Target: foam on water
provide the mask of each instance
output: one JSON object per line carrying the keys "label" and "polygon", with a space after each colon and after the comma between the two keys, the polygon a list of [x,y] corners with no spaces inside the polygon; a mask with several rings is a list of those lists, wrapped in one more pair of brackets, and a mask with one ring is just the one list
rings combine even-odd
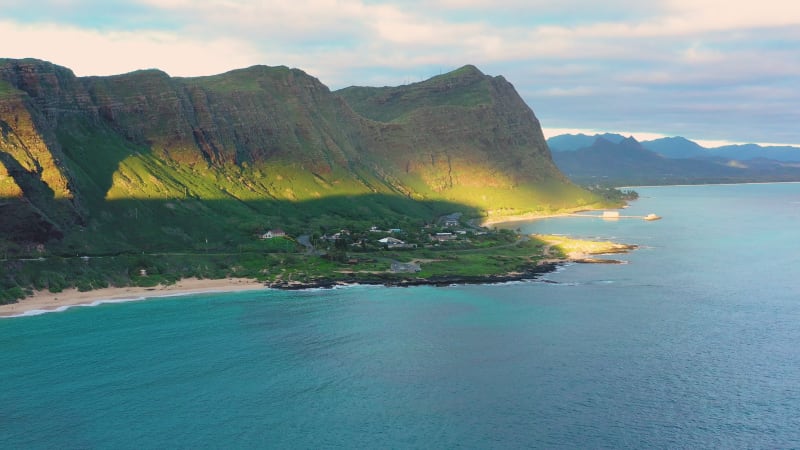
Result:
{"label": "foam on water", "polygon": [[27,310],[19,314],[4,316],[0,316],[0,319],[4,319],[35,316],[51,313],[57,313],[66,311],[74,308],[91,307],[95,307],[108,304],[117,304],[162,298],[185,297],[189,296],[202,295],[224,292],[217,289],[202,291],[184,292],[168,293],[149,296],[139,296],[126,298],[100,299],[85,303],[81,303],[69,305],[64,305],[51,309],[37,309]]}

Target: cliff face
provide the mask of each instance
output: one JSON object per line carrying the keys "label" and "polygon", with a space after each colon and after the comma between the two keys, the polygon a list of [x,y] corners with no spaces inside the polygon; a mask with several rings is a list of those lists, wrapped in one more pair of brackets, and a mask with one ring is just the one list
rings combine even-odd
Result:
{"label": "cliff face", "polygon": [[63,237],[63,228],[73,226],[81,221],[81,215],[75,201],[68,174],[63,164],[64,156],[55,133],[59,117],[66,113],[76,113],[90,107],[81,91],[78,81],[69,70],[41,61],[24,60],[20,61],[0,61],[0,167],[0,233],[22,241],[40,242]]}
{"label": "cliff face", "polygon": [[[551,207],[574,206],[594,199],[571,184],[555,168],[535,116],[505,79],[485,76],[472,65],[416,84],[391,88],[349,88],[333,93],[316,79],[295,68],[257,66],[208,77],[174,78],[154,69],[107,77],[75,77],[71,70],[38,60],[0,60],[0,195],[6,203],[24,204],[53,234],[41,233],[33,240],[42,242],[65,233],[75,237],[75,230],[95,230],[111,242],[141,235],[138,242],[167,229],[189,242],[196,237],[191,229],[164,221],[159,212],[165,202],[194,227],[236,228],[235,222],[307,224],[312,215],[335,214],[339,220],[385,213],[418,214],[417,206],[397,201],[447,202],[450,209],[462,206],[473,214],[491,212],[518,213]],[[149,223],[133,228],[117,216],[149,217],[140,211],[151,211]],[[0,227],[14,230],[19,224],[3,218]],[[206,226],[196,220],[201,209],[209,216]],[[314,202],[313,214],[308,212],[304,202]]]}
{"label": "cliff face", "polygon": [[275,158],[326,159],[342,156],[342,146],[351,147],[337,128],[342,125],[335,115],[343,107],[323,84],[300,71],[283,68],[253,67],[216,76],[193,78],[171,78],[163,72],[151,70],[110,77],[91,77],[83,81],[101,119],[130,140],[147,146],[169,158],[186,163],[205,163],[212,166],[263,163]]}
{"label": "cliff face", "polygon": [[[365,133],[373,147],[406,173],[418,176],[434,191],[442,193],[458,187],[513,189],[546,181],[567,182],[554,167],[538,121],[532,112],[518,95],[511,84],[501,77],[487,77],[471,65],[455,71],[417,84],[392,88],[349,88],[338,91],[357,112],[371,119],[384,121],[386,125],[378,127],[379,133]],[[387,140],[384,133],[397,137],[382,145]]]}

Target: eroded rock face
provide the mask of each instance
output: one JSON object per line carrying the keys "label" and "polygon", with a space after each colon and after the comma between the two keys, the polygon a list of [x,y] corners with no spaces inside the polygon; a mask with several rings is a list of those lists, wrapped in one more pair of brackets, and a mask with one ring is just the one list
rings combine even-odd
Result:
{"label": "eroded rock face", "polygon": [[163,72],[151,70],[110,77],[92,77],[83,80],[102,120],[129,139],[163,152],[166,156],[181,162],[192,163],[203,161],[211,165],[268,163],[270,159],[283,158],[325,162],[332,160],[345,163],[354,156],[353,145],[344,135],[352,129],[356,119],[319,81],[298,70],[258,66],[211,77],[185,78],[171,78]]}
{"label": "eroded rock face", "polygon": [[77,77],[68,69],[38,60],[0,60],[0,160],[6,172],[0,186],[7,186],[7,196],[23,196],[54,228],[67,230],[92,221],[103,223],[107,200],[130,198],[173,198],[301,201],[339,195],[384,194],[416,199],[462,202],[478,209],[500,208],[512,213],[537,209],[537,201],[529,195],[541,186],[560,186],[564,192],[555,201],[572,202],[578,189],[571,185],[553,164],[536,117],[504,78],[487,76],[470,66],[415,84],[393,88],[349,88],[333,93],[318,80],[295,68],[257,66],[208,77],[174,78],[159,70],[145,70],[109,77]]}

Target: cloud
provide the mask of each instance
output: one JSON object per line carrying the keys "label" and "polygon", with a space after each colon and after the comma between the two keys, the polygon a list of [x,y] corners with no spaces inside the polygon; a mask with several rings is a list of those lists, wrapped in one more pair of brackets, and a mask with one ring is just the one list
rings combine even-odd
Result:
{"label": "cloud", "polygon": [[666,3],[672,15],[664,22],[675,28],[681,28],[695,32],[702,31],[712,31],[783,27],[800,24],[800,3],[781,0],[763,0],[755,2],[750,2],[722,0],[671,0]]}
{"label": "cloud", "polygon": [[549,88],[536,92],[542,96],[555,97],[583,97],[583,98],[597,94],[593,88],[586,86],[575,86],[568,88],[563,88],[557,87]]}
{"label": "cloud", "polygon": [[142,30],[134,32],[124,31],[104,32],[54,24],[22,25],[6,21],[0,21],[0,35],[4,42],[23,42],[25,46],[11,46],[5,49],[3,56],[14,58],[34,57],[72,68],[79,75],[104,75],[117,74],[145,68],[159,68],[175,76],[212,74],[255,64],[259,61],[258,52],[245,43],[231,39],[217,38],[207,41],[187,39],[175,33]]}
{"label": "cloud", "polygon": [[752,3],[711,0],[610,0],[602,3],[585,0],[507,0],[501,8],[491,0],[294,0],[290,2],[247,0],[122,0],[109,3],[98,0],[41,0],[35,8],[19,0],[0,0],[0,41],[5,43],[2,57],[40,57],[71,68],[81,75],[120,73],[153,66],[179,76],[212,74],[255,64],[284,65],[301,68],[335,89],[353,84],[394,85],[418,80],[471,63],[490,74],[503,75],[514,84],[546,126],[569,128],[648,130],[687,135],[707,131],[708,138],[767,141],[781,139],[800,143],[800,131],[793,131],[798,119],[795,106],[800,100],[795,86],[800,85],[800,4],[769,0]]}

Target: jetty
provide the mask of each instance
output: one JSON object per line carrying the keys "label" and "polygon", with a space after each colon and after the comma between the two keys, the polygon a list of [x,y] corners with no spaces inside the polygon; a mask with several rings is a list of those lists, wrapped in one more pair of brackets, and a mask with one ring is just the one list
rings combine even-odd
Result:
{"label": "jetty", "polygon": [[647,221],[653,221],[661,219],[662,217],[652,213],[643,216],[637,215],[623,215],[618,211],[603,211],[602,215],[583,213],[573,213],[568,215],[571,217],[580,217],[599,218],[604,220],[608,220],[629,219],[627,218],[635,219],[639,219]]}

